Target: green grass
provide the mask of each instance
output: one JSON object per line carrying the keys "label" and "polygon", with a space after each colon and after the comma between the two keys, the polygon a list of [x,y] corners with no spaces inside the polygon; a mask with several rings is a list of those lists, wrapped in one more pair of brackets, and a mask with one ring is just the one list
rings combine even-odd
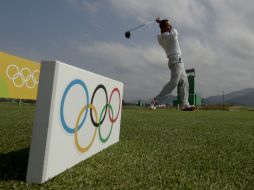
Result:
{"label": "green grass", "polygon": [[254,185],[254,111],[205,111],[183,112],[170,109],[163,109],[154,111],[146,109],[123,109],[120,142],[88,159],[41,185],[26,183],[25,180],[34,111],[34,106],[24,106],[20,107],[0,104],[0,127],[1,131],[0,140],[1,144],[0,151],[0,189],[253,189]]}

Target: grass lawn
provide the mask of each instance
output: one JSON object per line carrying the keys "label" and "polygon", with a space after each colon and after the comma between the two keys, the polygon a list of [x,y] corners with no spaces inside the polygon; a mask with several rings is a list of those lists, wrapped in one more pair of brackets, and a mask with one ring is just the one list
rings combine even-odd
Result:
{"label": "grass lawn", "polygon": [[204,111],[184,112],[168,109],[152,110],[137,108],[123,109],[120,142],[84,161],[42,185],[32,184],[25,182],[26,173],[33,121],[34,106],[19,106],[0,103],[0,176],[0,189],[254,189],[254,111]]}

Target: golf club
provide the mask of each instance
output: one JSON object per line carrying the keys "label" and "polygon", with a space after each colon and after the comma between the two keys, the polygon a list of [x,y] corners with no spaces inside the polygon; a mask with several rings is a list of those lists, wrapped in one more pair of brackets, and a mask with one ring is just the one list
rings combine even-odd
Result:
{"label": "golf club", "polygon": [[143,24],[132,29],[130,29],[130,30],[125,32],[125,37],[129,39],[131,35],[131,31],[133,31],[140,28],[150,24],[154,23],[154,21],[151,21],[147,22]]}

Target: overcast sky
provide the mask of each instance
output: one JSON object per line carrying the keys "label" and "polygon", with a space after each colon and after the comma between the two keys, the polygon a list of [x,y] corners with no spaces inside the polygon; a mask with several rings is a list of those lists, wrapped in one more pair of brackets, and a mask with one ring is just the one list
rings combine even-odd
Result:
{"label": "overcast sky", "polygon": [[125,84],[124,93],[124,98],[128,100],[137,99],[146,99],[154,97],[171,77],[167,65],[167,59],[165,53],[156,40],[156,36],[159,32],[158,24],[154,24],[138,30],[133,33],[130,39],[124,38],[124,31],[154,19],[158,16],[169,19],[173,25],[177,29],[186,69],[195,67],[197,78],[196,89],[204,97],[221,94],[223,90],[227,93],[249,87],[254,87],[254,20],[254,0],[137,0],[21,0],[0,0],[0,51],[10,53],[40,62],[42,60],[57,60],[121,81]]}

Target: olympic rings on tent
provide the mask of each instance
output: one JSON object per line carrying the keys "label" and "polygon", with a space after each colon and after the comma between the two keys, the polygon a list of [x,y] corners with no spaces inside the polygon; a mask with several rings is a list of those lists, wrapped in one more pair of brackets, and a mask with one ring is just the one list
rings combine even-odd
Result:
{"label": "olympic rings on tent", "polygon": [[[30,89],[34,88],[39,82],[36,78],[36,76],[35,78],[36,72],[39,78],[40,71],[38,70],[31,71],[28,67],[24,67],[20,69],[19,67],[13,64],[10,64],[6,69],[6,75],[9,79],[13,81],[13,84],[14,86],[19,88],[25,86]],[[13,75],[11,71],[11,70],[15,69],[15,73]],[[19,82],[18,84],[17,79],[21,78],[21,82]],[[32,81],[32,85],[31,82],[28,81]]]}

